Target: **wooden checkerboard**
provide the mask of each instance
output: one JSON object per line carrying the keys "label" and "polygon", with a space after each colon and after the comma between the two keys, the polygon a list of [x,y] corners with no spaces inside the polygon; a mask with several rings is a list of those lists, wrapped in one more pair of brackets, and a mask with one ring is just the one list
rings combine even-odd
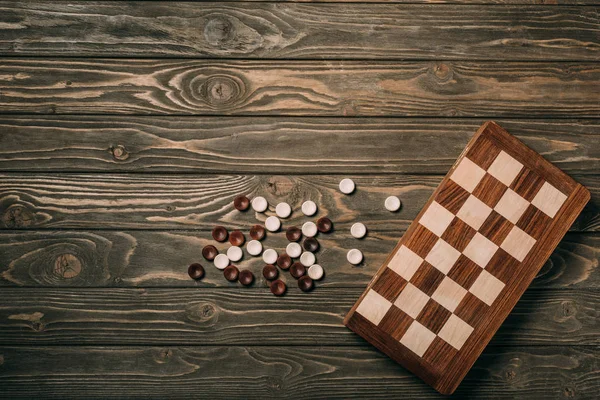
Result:
{"label": "wooden checkerboard", "polygon": [[493,122],[488,122],[481,127],[370,283],[365,291],[346,317],[344,324],[417,375],[440,392],[448,394],[454,391],[590,198],[587,190]]}

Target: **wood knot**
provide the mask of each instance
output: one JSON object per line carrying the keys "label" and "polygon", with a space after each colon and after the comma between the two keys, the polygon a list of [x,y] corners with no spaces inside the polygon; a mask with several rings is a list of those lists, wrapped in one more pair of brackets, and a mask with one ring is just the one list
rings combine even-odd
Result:
{"label": "wood knot", "polygon": [[69,279],[73,278],[77,276],[81,273],[82,267],[82,263],[75,255],[68,253],[57,256],[55,260],[54,265],[53,271],[55,275],[64,279]]}
{"label": "wood knot", "polygon": [[562,313],[564,317],[570,317],[575,315],[577,310],[576,304],[574,302],[570,301],[564,301],[561,303],[562,309]]}
{"label": "wood knot", "polygon": [[113,158],[118,161],[123,161],[128,159],[129,157],[129,153],[124,146],[120,145],[116,145],[118,146],[111,147],[110,151],[111,151]]}
{"label": "wood knot", "polygon": [[563,390],[563,395],[566,397],[571,398],[575,397],[576,393],[574,388],[569,386],[566,386]]}
{"label": "wood knot", "polygon": [[267,187],[269,192],[276,196],[286,196],[290,194],[293,190],[295,186],[294,182],[287,177],[277,176],[273,176],[268,179],[267,183]]}
{"label": "wood knot", "polygon": [[186,310],[186,314],[189,319],[193,321],[198,322],[204,323],[213,320],[216,322],[216,318],[218,314],[217,309],[214,304],[208,303],[203,303],[199,304],[194,304],[189,306]]}
{"label": "wood knot", "polygon": [[173,351],[170,349],[161,349],[163,350],[159,350],[158,354],[155,358],[155,361],[160,364],[163,364],[167,362],[171,359],[173,355]]}
{"label": "wood knot", "polygon": [[204,30],[204,37],[209,44],[213,46],[218,47],[228,43],[235,39],[236,35],[235,27],[230,18],[224,15],[218,15],[212,17],[206,24]]}
{"label": "wood knot", "polygon": [[447,81],[451,79],[453,75],[452,69],[448,65],[443,63],[439,63],[434,66],[433,71],[434,75],[438,81],[442,81],[443,82]]}
{"label": "wood knot", "polygon": [[15,204],[8,207],[5,211],[2,216],[2,221],[4,225],[8,228],[12,229],[19,228],[24,228],[28,227],[32,225],[34,221],[34,216],[32,211],[25,206],[19,204]]}
{"label": "wood knot", "polygon": [[514,380],[516,376],[516,372],[513,370],[509,370],[505,372],[505,379],[506,381],[510,381]]}
{"label": "wood knot", "polygon": [[242,82],[232,77],[220,75],[218,76],[210,76],[199,85],[198,92],[203,99],[209,104],[221,106],[226,105],[230,105],[236,102],[241,96],[244,91],[244,87]]}
{"label": "wood knot", "polygon": [[269,390],[270,392],[275,393],[281,392],[284,388],[284,381],[280,377],[276,377],[272,376],[270,377],[266,377],[266,385],[265,385]]}

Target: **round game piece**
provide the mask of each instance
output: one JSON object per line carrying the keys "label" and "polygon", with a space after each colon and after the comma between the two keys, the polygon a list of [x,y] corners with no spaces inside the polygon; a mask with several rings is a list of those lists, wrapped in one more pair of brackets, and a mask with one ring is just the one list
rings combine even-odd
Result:
{"label": "round game piece", "polygon": [[247,243],[246,248],[247,252],[251,255],[253,256],[257,256],[261,254],[262,250],[262,244],[257,240],[252,240]]}
{"label": "round game piece", "polygon": [[296,262],[291,265],[291,266],[289,270],[291,275],[295,278],[297,279],[305,275],[306,271],[306,268],[302,263]]}
{"label": "round game piece", "polygon": [[289,217],[292,211],[291,207],[288,203],[282,202],[276,205],[276,212],[277,216],[284,219]]}
{"label": "round game piece", "polygon": [[286,238],[291,242],[295,242],[299,241],[302,236],[302,230],[299,228],[295,226],[290,226],[286,231]]}
{"label": "round game piece", "polygon": [[318,231],[323,233],[327,233],[331,231],[333,227],[333,223],[330,219],[326,217],[322,217],[317,220],[317,224]]}
{"label": "round game piece", "polygon": [[265,228],[261,225],[256,225],[252,226],[250,230],[250,237],[255,240],[262,240],[265,236],[266,232]]}
{"label": "round game piece", "polygon": [[268,204],[267,200],[263,197],[262,196],[258,196],[253,199],[251,203],[252,207],[255,211],[260,213],[264,212],[268,208]]}
{"label": "round game piece", "polygon": [[316,262],[316,258],[314,254],[310,252],[303,252],[300,257],[300,261],[303,265],[307,267],[311,266]]}
{"label": "round game piece", "polygon": [[304,215],[309,216],[313,216],[317,211],[317,206],[315,202],[308,200],[303,203],[301,209]]}
{"label": "round game piece", "polygon": [[278,257],[276,262],[279,267],[284,270],[285,270],[289,269],[292,263],[292,260],[290,256],[286,254],[283,254]]}
{"label": "round game piece", "polygon": [[263,261],[267,264],[275,264],[277,260],[278,256],[276,251],[273,249],[268,249],[263,252]]}
{"label": "round game piece", "polygon": [[309,252],[314,253],[319,249],[319,242],[313,237],[309,237],[304,240],[303,245],[304,249]]}
{"label": "round game piece", "polygon": [[351,249],[347,254],[347,259],[351,264],[356,265],[360,264],[363,259],[363,255],[361,251],[357,249]]}
{"label": "round game piece", "polygon": [[242,259],[243,255],[243,252],[241,248],[237,246],[231,246],[227,251],[227,256],[230,261],[236,262]]}
{"label": "round game piece", "polygon": [[190,265],[188,269],[188,273],[191,278],[195,280],[198,280],[203,278],[205,274],[205,271],[202,265],[198,263],[194,263]]}
{"label": "round game piece", "polygon": [[241,246],[245,242],[245,238],[243,233],[242,232],[238,230],[233,230],[229,235],[229,242],[234,246]]}
{"label": "round game piece", "polygon": [[240,211],[244,211],[248,209],[250,205],[250,201],[247,196],[241,195],[234,198],[234,206],[236,209]]}
{"label": "round game piece", "polygon": [[304,223],[302,227],[302,232],[305,236],[310,237],[314,237],[317,233],[318,232],[317,225],[310,221],[305,223]]}
{"label": "round game piece", "polygon": [[270,288],[271,292],[276,296],[282,296],[286,291],[287,287],[285,283],[280,280],[276,280],[271,283]]}
{"label": "round game piece", "polygon": [[224,242],[226,241],[228,236],[228,232],[226,228],[222,226],[215,226],[212,231],[212,238],[218,242]]}
{"label": "round game piece", "polygon": [[277,267],[271,264],[268,264],[263,267],[263,271],[262,272],[265,279],[269,281],[273,280],[277,278],[279,273]]}
{"label": "round game piece", "polygon": [[362,223],[356,223],[351,226],[351,235],[354,237],[359,239],[364,237],[366,235],[367,231],[367,230],[366,226]]}
{"label": "round game piece", "polygon": [[319,280],[323,277],[324,271],[322,267],[318,264],[314,264],[308,268],[308,275],[311,279],[315,280]]}
{"label": "round game piece", "polygon": [[286,252],[289,256],[293,258],[299,258],[302,252],[302,247],[297,243],[293,242],[288,244],[286,248]]}
{"label": "round game piece", "polygon": [[254,281],[254,277],[253,273],[249,270],[242,270],[239,275],[239,281],[242,285],[246,286],[250,286],[253,282]]}
{"label": "round game piece", "polygon": [[220,254],[215,257],[215,258],[213,262],[216,268],[220,269],[221,270],[225,269],[230,263],[230,261],[226,254]]}
{"label": "round game piece", "polygon": [[205,259],[209,261],[213,261],[214,259],[218,254],[219,253],[216,247],[212,245],[206,245],[202,250],[202,254]]}
{"label": "round game piece", "polygon": [[389,211],[394,212],[401,208],[401,201],[398,197],[394,196],[390,196],[386,198],[385,203],[385,208]]}
{"label": "round game piece", "polygon": [[225,279],[231,282],[234,282],[238,280],[239,272],[238,268],[234,265],[230,265],[225,268],[223,272]]}
{"label": "round game piece", "polygon": [[279,219],[275,216],[271,216],[266,219],[265,224],[266,229],[272,232],[276,232],[280,229],[281,223]]}
{"label": "round game piece", "polygon": [[308,276],[302,276],[298,281],[298,287],[304,292],[308,292],[312,290],[314,286],[314,281]]}
{"label": "round game piece", "polygon": [[355,184],[353,180],[346,178],[341,181],[340,180],[339,187],[340,191],[345,194],[349,194],[353,192],[355,189]]}

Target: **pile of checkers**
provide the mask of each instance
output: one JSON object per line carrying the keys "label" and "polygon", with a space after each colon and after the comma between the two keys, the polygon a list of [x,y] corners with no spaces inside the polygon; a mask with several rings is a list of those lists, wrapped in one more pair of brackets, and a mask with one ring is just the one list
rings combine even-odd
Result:
{"label": "pile of checkers", "polygon": [[[289,242],[282,254],[271,248],[263,249],[262,240],[266,238],[267,231],[274,233],[283,230],[281,220],[289,217],[293,213],[289,203],[281,202],[275,206],[275,215],[267,217],[263,225],[256,224],[250,228],[249,235],[251,239],[247,243],[244,233],[239,230],[228,231],[224,226],[215,226],[212,230],[212,239],[222,243],[228,241],[231,245],[223,255],[214,245],[207,245],[202,250],[202,254],[205,259],[212,262],[217,269],[222,270],[225,278],[232,283],[238,281],[245,286],[251,286],[255,279],[254,274],[248,269],[240,269],[232,263],[239,262],[243,257],[242,247],[245,242],[247,253],[255,257],[262,256],[265,265],[262,272],[273,294],[277,296],[283,295],[287,290],[287,284],[279,278],[279,269],[289,272],[291,276],[297,280],[298,287],[306,293],[314,288],[314,281],[322,279],[324,275],[324,268],[317,263],[315,254],[321,246],[315,236],[320,233],[329,234],[333,229],[333,222],[327,217],[318,218],[316,222],[308,221],[301,228],[292,225],[285,230],[285,236]],[[244,212],[251,208],[258,213],[264,213],[269,207],[268,201],[260,195],[251,200],[244,195],[238,195],[233,202],[234,209]],[[202,265],[198,263],[189,265],[188,272],[190,277],[196,280],[202,279],[205,273]],[[357,249],[350,249],[347,254],[347,261],[358,266],[363,260],[363,253]],[[302,203],[301,210],[305,216],[312,217],[317,213],[317,204],[309,200]],[[354,223],[351,228],[352,236],[360,239],[366,235],[367,229],[363,223]],[[343,194],[351,194],[355,189],[355,183],[350,179],[343,179],[338,186]],[[390,196],[385,200],[385,208],[391,211],[396,211],[402,206],[398,197]]]}

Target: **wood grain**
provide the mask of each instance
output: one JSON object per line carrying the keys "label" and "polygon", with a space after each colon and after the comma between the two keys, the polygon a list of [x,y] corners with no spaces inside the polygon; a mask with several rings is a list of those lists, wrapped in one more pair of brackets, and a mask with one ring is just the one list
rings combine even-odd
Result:
{"label": "wood grain", "polygon": [[31,2],[1,2],[0,9],[5,23],[0,26],[0,55],[65,56],[281,58],[294,59],[448,59],[557,60],[597,60],[600,47],[600,31],[595,8],[526,6],[491,7],[479,5],[468,6],[438,5],[434,7],[415,4],[400,6],[384,4],[329,4],[221,3],[155,2],[140,7],[133,3],[95,2]]}
{"label": "wood grain", "polygon": [[[417,119],[379,118],[242,117],[236,118],[204,117],[137,117],[115,116],[108,119],[103,116],[36,116],[0,115],[0,170],[25,171],[74,171],[218,173],[299,173],[339,174],[392,173],[445,174],[483,121],[470,119],[436,118]],[[600,123],[595,119],[538,120],[504,119],[497,122],[557,166],[569,173],[596,173],[600,168]],[[369,142],[368,151],[356,151],[357,147]]]}
{"label": "wood grain", "polygon": [[[3,387],[0,397],[13,399],[22,398],[133,398],[187,398],[191,393],[200,394],[209,393],[213,399],[263,399],[292,397],[298,399],[367,397],[373,399],[405,398],[438,399],[444,398],[385,356],[369,348],[328,348],[303,346],[291,347],[85,347],[42,346],[38,347],[0,347],[0,357],[3,361],[0,371]],[[461,398],[527,399],[538,398],[557,400],[565,398],[593,399],[600,389],[596,359],[600,356],[597,348],[542,346],[543,347],[487,348],[454,396]]]}
{"label": "wood grain", "polygon": [[[302,176],[266,175],[216,175],[100,174],[0,173],[0,229],[196,229],[211,230],[217,223],[230,228],[243,228],[247,230],[256,223],[263,223],[267,216],[274,215],[275,205],[282,201],[289,203],[295,212],[283,222],[284,229],[292,225],[300,225],[308,220],[300,211],[301,203],[312,198],[319,206],[318,216],[330,216],[339,232],[347,230],[360,219],[372,232],[405,230],[441,181],[442,176],[420,175],[378,175],[352,176],[358,189],[351,197],[340,193],[338,185],[344,175],[306,175]],[[592,200],[573,227],[571,231],[598,231],[600,227],[600,175],[575,175],[576,180],[587,186],[593,194]],[[263,196],[271,203],[267,213],[239,212],[233,208],[233,198],[242,193],[251,196]],[[399,212],[391,213],[384,209],[385,198],[393,194],[399,196],[404,204]]]}
{"label": "wood grain", "polygon": [[597,94],[600,90],[600,68],[597,63],[447,62],[351,62],[329,61],[236,61],[164,60],[11,59],[0,63],[0,113],[81,114],[271,115],[356,116],[465,116],[490,118],[515,116],[528,117],[596,117],[600,111]]}
{"label": "wood grain", "polygon": [[[213,243],[208,232],[186,231],[151,232],[147,231],[54,231],[32,232],[0,232],[0,286],[53,287],[216,287],[238,288],[238,284],[232,284],[224,280],[223,275],[202,258],[201,250],[204,245]],[[362,242],[352,238],[345,232],[336,234],[329,237],[319,236],[321,248],[317,254],[318,261],[325,268],[326,277],[316,285],[320,287],[354,287],[363,289],[394,247],[403,232],[376,233],[372,231]],[[542,289],[557,288],[596,289],[600,287],[600,275],[598,267],[600,256],[600,237],[596,234],[567,234],[533,282],[533,287]],[[246,256],[239,266],[250,269],[256,274],[258,288],[263,286],[261,271],[264,264],[261,258]],[[194,282],[187,274],[187,266],[194,262],[202,262],[208,273],[202,282]],[[346,252],[353,247],[359,247],[365,255],[365,262],[356,268],[346,262]],[[281,233],[276,239],[272,235],[265,240],[264,245],[282,252],[287,242]],[[217,245],[222,252],[228,245]]]}
{"label": "wood grain", "polygon": [[[309,294],[302,293],[297,287],[290,287],[285,297],[276,298],[264,285],[253,289],[238,290],[202,288],[152,289],[72,289],[68,288],[38,289],[3,288],[2,293],[0,336],[2,344],[9,345],[151,344],[252,345],[307,345],[324,346],[369,345],[341,324],[343,318],[364,288],[318,288]],[[529,290],[494,337],[491,345],[556,345],[560,344],[599,345],[597,310],[600,293],[590,291],[550,290]],[[287,282],[294,281],[287,273]]]}

